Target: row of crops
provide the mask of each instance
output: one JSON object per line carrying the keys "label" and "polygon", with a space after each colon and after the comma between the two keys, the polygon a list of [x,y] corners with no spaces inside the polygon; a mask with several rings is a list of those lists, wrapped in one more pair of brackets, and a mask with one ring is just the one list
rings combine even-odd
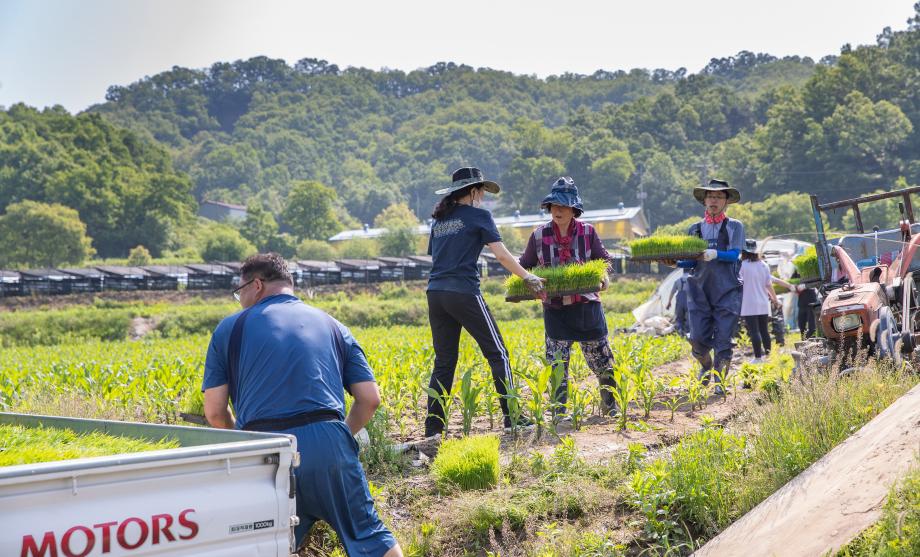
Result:
{"label": "row of crops", "polygon": [[[56,413],[60,410],[53,405],[72,396],[91,406],[80,412],[93,414],[93,405],[103,415],[170,423],[178,421],[181,410],[194,412],[209,335],[194,335],[181,338],[154,338],[142,341],[89,341],[41,347],[10,347],[0,352],[0,408]],[[352,329],[364,348],[379,383],[386,412],[395,434],[411,436],[414,425],[424,419],[424,399],[434,356],[428,327],[401,326]],[[553,393],[561,378],[561,368],[545,361],[542,320],[524,319],[502,328],[520,390],[511,393],[516,397],[513,407],[542,423],[542,415],[553,409]],[[625,390],[616,394],[623,403],[657,396],[668,388],[667,380],[651,376],[651,368],[686,354],[686,343],[677,337],[656,338],[619,335],[612,338],[616,359],[624,364],[615,369]],[[488,368],[473,340],[463,334],[455,386],[450,393],[439,393],[467,433],[474,418],[488,416],[490,425],[500,423],[498,400]],[[571,367],[569,409],[576,427],[581,419],[599,410],[596,382],[576,350]],[[612,315],[608,322],[612,330],[629,322],[627,315]]]}

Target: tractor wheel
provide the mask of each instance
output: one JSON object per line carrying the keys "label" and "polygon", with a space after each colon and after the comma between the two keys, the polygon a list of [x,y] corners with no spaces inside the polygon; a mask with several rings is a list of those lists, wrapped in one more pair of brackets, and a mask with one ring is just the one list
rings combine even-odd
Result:
{"label": "tractor wheel", "polygon": [[876,336],[876,352],[879,359],[889,359],[896,368],[900,368],[902,364],[903,360],[899,345],[900,335],[898,329],[898,325],[889,307],[884,307],[879,310],[879,318],[880,322]]}

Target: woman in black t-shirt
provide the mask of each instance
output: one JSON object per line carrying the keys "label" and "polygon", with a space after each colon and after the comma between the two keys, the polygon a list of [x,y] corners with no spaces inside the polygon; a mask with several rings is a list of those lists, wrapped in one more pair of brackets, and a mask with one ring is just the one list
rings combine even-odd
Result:
{"label": "woman in black t-shirt", "polygon": [[[483,247],[487,245],[501,264],[512,273],[522,278],[533,291],[538,292],[543,289],[543,280],[522,268],[504,245],[490,213],[479,207],[485,192],[497,193],[501,190],[497,183],[485,180],[479,168],[465,167],[452,173],[452,186],[435,192],[445,196],[434,208],[428,251],[433,261],[427,291],[429,314],[435,358],[429,388],[442,393],[450,392],[454,379],[461,329],[465,329],[476,341],[490,365],[506,428],[512,427],[506,399],[507,386],[514,386],[508,353],[497,324],[480,292],[477,263]],[[428,416],[425,422],[425,437],[441,434],[445,427],[444,409],[437,398],[428,396]]]}

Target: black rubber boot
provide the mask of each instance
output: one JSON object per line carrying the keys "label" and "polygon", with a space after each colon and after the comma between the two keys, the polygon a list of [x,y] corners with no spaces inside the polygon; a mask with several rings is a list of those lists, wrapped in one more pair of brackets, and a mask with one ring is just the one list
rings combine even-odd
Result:
{"label": "black rubber boot", "polygon": [[607,416],[613,416],[619,412],[619,408],[614,397],[611,392],[611,389],[615,389],[617,385],[613,378],[612,369],[608,369],[598,378],[600,386],[601,410],[602,415]]}

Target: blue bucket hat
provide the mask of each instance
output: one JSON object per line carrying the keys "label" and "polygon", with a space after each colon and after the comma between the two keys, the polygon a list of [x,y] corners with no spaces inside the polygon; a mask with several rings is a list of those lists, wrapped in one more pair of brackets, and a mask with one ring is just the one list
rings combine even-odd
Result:
{"label": "blue bucket hat", "polygon": [[551,205],[556,205],[573,208],[576,217],[580,216],[583,212],[583,208],[582,201],[578,193],[577,187],[571,177],[565,176],[557,179],[553,185],[550,194],[545,197],[541,203],[541,208],[546,209]]}

